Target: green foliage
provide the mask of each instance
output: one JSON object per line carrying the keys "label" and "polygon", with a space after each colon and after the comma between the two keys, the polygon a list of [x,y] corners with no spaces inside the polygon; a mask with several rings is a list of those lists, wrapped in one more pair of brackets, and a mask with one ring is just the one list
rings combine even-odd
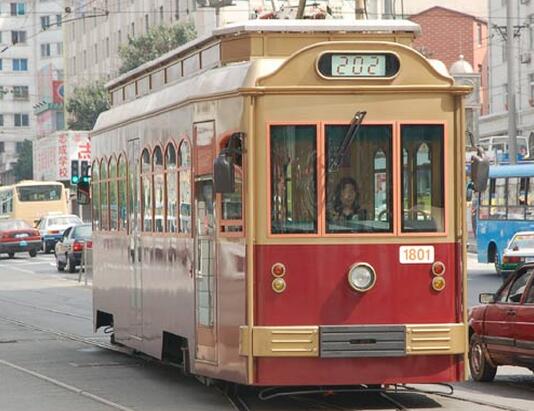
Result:
{"label": "green foliage", "polygon": [[25,180],[31,180],[33,177],[33,162],[32,141],[27,139],[24,140],[20,149],[18,158],[13,168],[13,171],[16,181]]}
{"label": "green foliage", "polygon": [[69,114],[68,127],[71,130],[92,130],[99,114],[104,111],[108,110],[110,106],[107,93],[102,82],[98,82],[84,87],[75,88],[72,94],[68,99],[66,109]]}
{"label": "green foliage", "polygon": [[119,54],[122,64],[119,70],[121,74],[131,70],[172,50],[196,38],[196,31],[193,24],[189,23],[178,23],[172,26],[157,26],[152,28],[143,36],[134,38],[128,37],[128,45],[124,45],[119,48]]}

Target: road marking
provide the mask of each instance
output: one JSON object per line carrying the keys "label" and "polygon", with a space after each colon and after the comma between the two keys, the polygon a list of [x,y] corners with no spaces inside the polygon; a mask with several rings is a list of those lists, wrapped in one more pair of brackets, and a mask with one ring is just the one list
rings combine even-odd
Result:
{"label": "road marking", "polygon": [[31,274],[35,274],[35,272],[31,270],[27,270],[22,268],[16,267],[1,266],[2,268],[6,267],[5,268],[9,269],[23,272]]}
{"label": "road marking", "polygon": [[39,379],[50,383],[62,388],[80,395],[111,407],[117,409],[125,411],[134,411],[133,409],[119,404],[111,401],[104,398],[88,392],[76,387],[47,376],[9,362],[4,360],[0,359],[0,364],[17,370],[24,373],[35,377]]}

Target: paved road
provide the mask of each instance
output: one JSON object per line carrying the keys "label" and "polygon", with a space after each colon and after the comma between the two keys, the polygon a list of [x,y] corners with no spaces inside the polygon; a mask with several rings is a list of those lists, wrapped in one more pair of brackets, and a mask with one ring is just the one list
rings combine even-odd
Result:
{"label": "paved road", "polygon": [[[111,410],[118,409],[127,411],[178,410],[234,410],[226,398],[217,390],[203,386],[192,377],[183,377],[179,370],[158,364],[149,360],[110,350],[106,334],[93,335],[91,313],[91,289],[76,282],[78,274],[57,273],[51,256],[40,255],[36,258],[18,257],[13,260],[0,258],[0,410],[13,411]],[[281,410],[349,409],[354,410],[381,409],[397,409],[396,402],[410,409],[485,410],[505,409],[534,410],[534,378],[530,372],[519,368],[506,367],[500,369],[495,384],[481,384],[470,382],[455,385],[456,395],[465,401],[434,395],[408,394],[394,394],[385,399],[374,393],[370,394],[319,395],[263,401],[257,400],[257,392],[243,392],[243,397],[254,411]],[[471,254],[469,259],[469,306],[476,304],[478,292],[494,292],[500,283],[491,266],[479,264]],[[435,386],[418,386],[417,388],[435,390]]]}

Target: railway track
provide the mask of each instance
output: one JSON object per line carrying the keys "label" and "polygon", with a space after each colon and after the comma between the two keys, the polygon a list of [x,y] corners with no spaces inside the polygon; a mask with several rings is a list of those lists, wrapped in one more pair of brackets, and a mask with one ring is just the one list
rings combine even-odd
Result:
{"label": "railway track", "polygon": [[[375,401],[374,408],[379,404],[383,409],[402,410],[416,409],[421,407],[412,407],[414,400],[414,395],[425,396],[432,398],[445,398],[456,401],[461,408],[469,409],[469,404],[489,407],[496,410],[525,411],[487,402],[464,398],[460,398],[453,395],[436,391],[429,392],[408,386],[398,386],[394,389],[369,388],[364,386],[353,388],[334,389],[328,388],[312,390],[308,388],[300,390],[285,391],[278,389],[261,390],[230,384],[217,385],[219,390],[226,398],[234,409],[238,411],[269,411],[279,406],[282,400],[285,410],[351,410],[364,409],[359,404]],[[138,353],[125,347],[114,345],[106,341],[102,341],[101,337],[89,338],[63,331],[43,327],[23,321],[0,315],[0,320],[5,322],[65,339],[112,351],[150,363],[161,364],[159,361]],[[126,411],[135,411],[130,408],[66,383],[17,365],[0,358],[0,364],[20,371],[86,397],[115,409]],[[72,316],[73,314],[59,310],[52,310],[28,304],[23,304],[37,310],[42,309],[58,315]],[[80,315],[80,319],[91,320]],[[167,366],[172,364],[162,363]]]}

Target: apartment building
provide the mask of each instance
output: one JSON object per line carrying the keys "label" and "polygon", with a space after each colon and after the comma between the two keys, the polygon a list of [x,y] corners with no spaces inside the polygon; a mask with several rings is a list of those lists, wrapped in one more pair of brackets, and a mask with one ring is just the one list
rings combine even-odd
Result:
{"label": "apartment building", "polygon": [[39,77],[39,72],[44,65],[51,65],[57,77],[62,77],[62,45],[61,22],[62,7],[56,1],[38,0],[12,1],[0,0],[0,183],[5,184],[13,181],[12,169],[17,159],[22,143],[25,139],[34,140],[37,128],[37,119],[33,108],[43,99],[39,94],[38,84],[44,82]]}

